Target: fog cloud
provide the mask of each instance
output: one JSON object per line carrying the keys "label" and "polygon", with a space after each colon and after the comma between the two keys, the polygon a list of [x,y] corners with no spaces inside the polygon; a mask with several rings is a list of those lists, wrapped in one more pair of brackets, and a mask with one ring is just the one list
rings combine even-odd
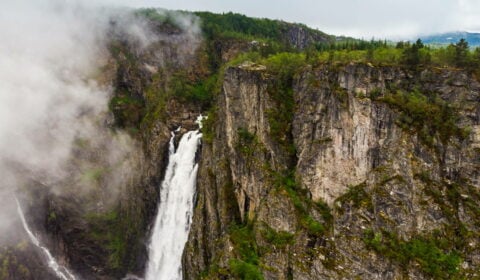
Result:
{"label": "fog cloud", "polygon": [[70,193],[81,195],[96,187],[101,187],[106,196],[114,198],[122,186],[133,179],[131,171],[140,153],[135,142],[124,132],[111,130],[108,104],[112,91],[109,85],[99,83],[102,73],[98,70],[109,62],[107,47],[109,37],[112,33],[112,22],[117,32],[143,49],[158,39],[145,22],[133,16],[130,10],[110,7],[91,1],[42,0],[38,1],[16,0],[3,5],[0,11],[0,176],[2,180],[0,187],[0,230],[8,228],[13,215],[12,193],[26,188],[33,183],[57,194]]}

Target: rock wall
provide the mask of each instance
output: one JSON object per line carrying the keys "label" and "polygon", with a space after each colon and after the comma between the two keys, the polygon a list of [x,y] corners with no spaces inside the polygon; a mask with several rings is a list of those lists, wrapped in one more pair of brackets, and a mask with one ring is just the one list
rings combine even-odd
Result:
{"label": "rock wall", "polygon": [[[185,279],[196,279],[200,276],[212,279],[244,278],[246,274],[237,268],[237,260],[257,268],[261,275],[252,276],[270,279],[394,279],[404,277],[412,279],[437,278],[459,275],[466,277],[478,276],[479,258],[478,227],[480,222],[476,202],[479,196],[479,177],[480,158],[478,146],[480,85],[475,79],[460,71],[436,69],[412,72],[396,67],[377,67],[353,64],[339,67],[323,66],[307,69],[296,77],[293,84],[295,112],[291,122],[293,143],[297,149],[294,166],[277,140],[272,137],[269,113],[275,106],[270,85],[274,79],[265,67],[251,64],[226,69],[222,91],[217,103],[212,140],[203,144],[198,186],[198,198],[191,233],[184,255]],[[458,108],[456,123],[470,132],[467,137],[453,136],[446,142],[435,134],[432,142],[426,143],[417,132],[401,124],[404,112],[382,100],[387,95],[398,90],[429,92]],[[418,264],[429,257],[411,249],[412,244],[427,246],[429,251],[440,250],[445,257],[456,261],[457,267],[442,275],[434,269]],[[235,240],[239,227],[250,230],[251,238],[249,248],[258,259],[246,258],[244,248]],[[281,181],[288,169],[293,170],[297,186],[286,180]],[[404,249],[407,261],[394,254]],[[457,260],[452,251],[460,256],[461,261]],[[442,248],[441,241],[448,243]]]}

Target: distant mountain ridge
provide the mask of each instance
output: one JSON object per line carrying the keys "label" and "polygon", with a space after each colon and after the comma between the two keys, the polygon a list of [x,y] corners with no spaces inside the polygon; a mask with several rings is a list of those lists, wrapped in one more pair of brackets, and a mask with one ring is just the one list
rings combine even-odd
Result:
{"label": "distant mountain ridge", "polygon": [[423,36],[420,37],[424,43],[431,44],[437,44],[442,45],[446,44],[455,43],[459,41],[459,40],[463,38],[467,40],[470,46],[480,46],[480,33],[460,32],[449,32],[445,33]]}

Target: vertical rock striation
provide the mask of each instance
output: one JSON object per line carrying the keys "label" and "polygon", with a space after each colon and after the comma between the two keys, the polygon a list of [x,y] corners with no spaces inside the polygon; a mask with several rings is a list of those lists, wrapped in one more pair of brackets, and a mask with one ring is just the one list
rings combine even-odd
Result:
{"label": "vertical rock striation", "polygon": [[[475,79],[460,71],[432,69],[414,73],[398,67],[376,67],[354,64],[339,67],[321,66],[315,69],[306,69],[294,79],[293,88],[295,110],[291,124],[292,141],[296,149],[294,160],[272,134],[271,112],[276,108],[271,83],[275,79],[263,65],[245,64],[226,69],[221,95],[218,99],[211,141],[203,145],[198,185],[198,198],[191,232],[184,255],[185,279],[196,279],[200,276],[215,279],[243,278],[246,270],[238,270],[237,259],[247,267],[260,272],[264,279],[354,279],[381,279],[445,277],[449,275],[478,276],[479,259],[478,212],[480,157],[479,153],[480,85]],[[454,108],[455,113],[449,116],[455,125],[445,128],[451,120],[446,117],[435,127],[436,116],[431,116],[422,123],[407,122],[413,111],[394,102],[397,92],[421,92],[432,97],[430,104],[440,104],[437,108]],[[235,240],[239,227],[250,231],[249,249],[256,259],[245,257],[245,248]],[[288,180],[288,170],[294,170],[294,183]],[[429,265],[430,256],[426,252],[439,252]]]}

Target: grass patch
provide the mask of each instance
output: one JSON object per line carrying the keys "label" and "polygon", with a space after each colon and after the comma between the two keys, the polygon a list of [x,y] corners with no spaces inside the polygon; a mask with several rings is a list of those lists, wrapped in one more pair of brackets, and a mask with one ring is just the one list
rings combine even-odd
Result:
{"label": "grass patch", "polygon": [[[273,183],[276,188],[285,191],[292,202],[299,216],[300,226],[306,230],[310,235],[319,237],[324,235],[331,226],[333,219],[330,209],[324,202],[314,202],[309,198],[308,191],[299,187],[294,176],[295,172],[293,171],[289,171],[281,174],[277,173],[273,173],[274,180]],[[311,215],[312,210],[318,211],[322,216],[324,222],[320,222]]]}
{"label": "grass patch", "polygon": [[241,128],[237,129],[238,141],[235,146],[237,150],[238,151],[243,155],[248,162],[250,162],[259,144],[259,142],[256,135],[250,132],[245,128]]}
{"label": "grass patch", "polygon": [[295,156],[295,147],[292,138],[292,125],[295,109],[295,103],[293,93],[293,84],[294,76],[300,72],[306,65],[306,58],[305,54],[299,53],[278,53],[260,61],[267,66],[267,71],[276,78],[268,86],[268,92],[276,106],[275,106],[267,112],[267,115],[270,127],[270,134],[272,138],[280,144],[289,155]]}
{"label": "grass patch", "polygon": [[230,269],[233,275],[241,279],[252,280],[263,280],[264,278],[258,266],[238,259],[233,259],[229,261],[229,263]]}
{"label": "grass patch", "polygon": [[[362,208],[366,209],[371,212],[373,212],[373,204],[371,195],[367,193],[365,189],[366,187],[366,181],[360,184],[355,186],[350,186],[347,192],[335,200],[339,202],[343,205],[350,202],[353,208]],[[337,209],[342,212],[344,208]]]}
{"label": "grass patch", "polygon": [[401,239],[393,233],[385,231],[376,232],[372,230],[367,230],[364,234],[363,240],[368,249],[373,250],[382,255],[398,263],[405,269],[413,262],[417,264],[421,271],[435,279],[450,279],[457,274],[460,264],[462,260],[458,253],[454,251],[446,252],[440,248],[443,240],[438,240],[434,238],[420,237],[415,237],[407,241]]}
{"label": "grass patch", "polygon": [[107,249],[108,255],[108,268],[114,270],[121,269],[124,265],[123,261],[126,255],[127,249],[127,242],[125,234],[122,229],[121,220],[118,215],[118,211],[113,210],[105,213],[91,213],[86,215],[85,217],[91,227],[89,232],[85,233],[92,239],[103,245],[103,247]]}
{"label": "grass patch", "polygon": [[263,276],[259,267],[259,257],[252,224],[248,224],[246,225],[239,225],[233,226],[230,230],[230,238],[234,246],[236,254],[238,255],[238,259],[231,259],[229,262],[230,269],[233,275],[242,279],[263,279]]}
{"label": "grass patch", "polygon": [[202,129],[202,135],[203,133],[202,139],[205,143],[209,143],[210,145],[213,141],[215,136],[215,125],[217,118],[217,112],[218,108],[215,106],[213,106],[208,110],[206,118],[202,121],[203,126]]}
{"label": "grass patch", "polygon": [[271,244],[278,247],[283,248],[290,244],[292,244],[294,236],[295,235],[288,232],[282,231],[277,232],[266,224],[263,224],[264,227],[261,233],[264,238]]}
{"label": "grass patch", "polygon": [[444,144],[448,143],[452,137],[456,137],[460,140],[466,139],[470,133],[467,128],[461,128],[456,125],[459,116],[455,107],[443,100],[434,93],[424,94],[417,90],[409,92],[399,91],[392,93],[386,94],[382,97],[375,100],[385,103],[399,111],[400,115],[397,121],[401,128],[408,131],[416,133],[420,139],[429,146],[434,146],[436,136]]}

